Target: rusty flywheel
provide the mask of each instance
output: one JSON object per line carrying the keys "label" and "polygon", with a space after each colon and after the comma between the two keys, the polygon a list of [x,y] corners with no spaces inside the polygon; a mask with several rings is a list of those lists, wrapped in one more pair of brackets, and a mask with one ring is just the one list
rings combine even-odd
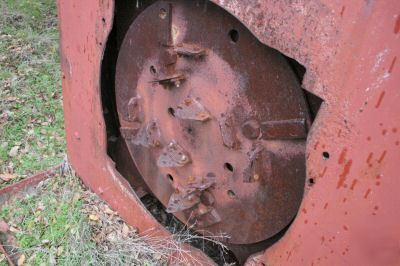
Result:
{"label": "rusty flywheel", "polygon": [[131,156],[143,178],[152,192],[164,205],[167,209],[185,223],[194,224],[196,229],[217,233],[223,232],[230,236],[229,242],[233,244],[251,244],[267,239],[285,228],[296,215],[303,195],[305,179],[305,142],[309,120],[308,109],[297,78],[285,58],[278,52],[260,43],[238,20],[216,5],[202,1],[158,1],[146,9],[134,20],[125,37],[119,53],[116,72],[116,93],[121,133],[127,143]]}

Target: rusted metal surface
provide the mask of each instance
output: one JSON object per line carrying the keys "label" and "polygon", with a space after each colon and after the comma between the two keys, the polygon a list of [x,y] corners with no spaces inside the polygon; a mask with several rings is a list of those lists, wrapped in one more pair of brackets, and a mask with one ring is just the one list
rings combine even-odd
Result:
{"label": "rusted metal surface", "polygon": [[15,266],[15,264],[13,262],[11,256],[7,253],[0,240],[0,253],[5,255],[7,262],[9,266]]}
{"label": "rusted metal surface", "polygon": [[[252,0],[234,1],[212,0],[234,15],[263,43],[300,62],[307,70],[303,83],[304,88],[325,100],[309,133],[306,148],[306,174],[309,181],[299,213],[287,232],[278,242],[263,253],[252,257],[249,265],[254,262],[275,265],[398,265],[400,261],[399,235],[400,229],[398,208],[400,201],[398,190],[400,186],[398,159],[400,155],[399,87],[400,79],[398,63],[400,30],[400,4],[397,0],[381,1],[331,1],[327,0],[301,1]],[[144,208],[129,185],[115,169],[113,163],[106,154],[106,138],[100,98],[100,71],[101,59],[113,19],[113,1],[70,1],[59,1],[63,79],[64,104],[69,158],[72,164],[87,185],[113,206],[125,220],[143,230],[154,227],[163,235],[168,234]],[[234,137],[243,130],[253,140],[262,124],[252,123],[232,128],[221,121],[225,131],[223,139],[225,146],[236,149],[240,140]],[[166,93],[174,93],[191,80],[185,76],[176,85],[174,80],[164,86],[171,86],[171,91],[161,90]],[[200,58],[187,58],[193,60],[212,60],[214,56],[206,51]],[[173,62],[173,56],[167,54],[162,57],[165,62]],[[219,128],[217,133],[207,132],[211,138],[221,135]],[[207,15],[208,8],[203,5],[201,10]],[[222,90],[234,88],[234,84],[228,88],[221,86]],[[298,135],[300,126],[293,129]],[[160,26],[159,31],[169,32]],[[207,257],[196,254],[206,261]],[[164,68],[167,74],[172,69]],[[183,101],[176,101],[176,107]],[[213,120],[193,123],[207,123]],[[203,104],[207,111],[210,106]],[[190,154],[193,162],[197,159]],[[288,116],[285,120],[295,119]],[[237,55],[244,63],[244,58]]]}
{"label": "rusted metal surface", "polygon": [[[150,230],[161,237],[170,235],[166,229],[160,224],[156,220],[143,205],[130,185],[115,168],[115,164],[107,154],[107,146],[105,125],[101,103],[100,84],[101,61],[108,35],[112,27],[114,10],[114,4],[113,0],[99,1],[91,0],[87,1],[71,0],[66,1],[58,0],[58,8],[60,24],[62,81],[68,157],[71,164],[86,185],[103,199],[128,223],[137,227],[140,233]],[[184,252],[180,253],[188,260],[192,260],[194,265],[216,265],[213,261],[198,250],[185,244],[182,248],[192,252],[190,253]]]}
{"label": "rusted metal surface", "polygon": [[14,199],[30,193],[34,190],[36,185],[45,180],[56,175],[61,172],[62,165],[58,165],[48,170],[28,177],[18,182],[0,189],[0,206],[5,203],[11,199]]}
{"label": "rusted metal surface", "polygon": [[[278,233],[293,219],[301,202],[305,180],[305,146],[306,130],[305,121],[309,119],[306,103],[296,76],[283,57],[277,52],[263,45],[237,20],[224,10],[209,2],[204,13],[205,2],[185,1],[158,1],[140,14],[134,21],[127,33],[120,49],[116,72],[116,96],[122,131],[130,130],[133,134],[125,137],[130,153],[149,188],[170,212],[186,223],[193,223],[196,228],[214,233],[223,232],[229,235],[229,244],[250,244],[262,241]],[[205,192],[213,197],[212,203],[203,199]],[[136,108],[131,108],[133,101]]]}
{"label": "rusted metal surface", "polygon": [[307,178],[313,181],[306,191],[299,214],[284,237],[258,258],[270,265],[398,265],[400,261],[399,233],[400,229],[398,208],[400,201],[398,190],[400,186],[398,160],[400,156],[399,115],[400,111],[398,86],[400,79],[398,64],[400,29],[400,3],[395,1],[301,1],[288,5],[283,1],[215,1],[237,16],[264,43],[279,50],[303,64],[307,70],[303,84],[304,88],[312,92],[325,100],[308,138],[307,145]]}

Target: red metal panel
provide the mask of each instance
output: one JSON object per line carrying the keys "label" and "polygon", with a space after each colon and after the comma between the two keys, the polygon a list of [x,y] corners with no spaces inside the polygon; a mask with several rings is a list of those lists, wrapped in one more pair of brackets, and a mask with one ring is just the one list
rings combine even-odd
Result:
{"label": "red metal panel", "polygon": [[[261,259],[269,265],[400,265],[400,212],[399,174],[400,142],[400,93],[399,89],[400,79],[398,61],[400,49],[400,2],[395,0],[381,1],[334,1],[326,0],[302,1],[245,0],[240,1],[214,0],[237,17],[264,43],[299,61],[307,70],[302,86],[325,100],[308,137],[307,150],[307,173],[313,184],[308,186],[300,212],[288,231],[279,242],[253,259]],[[147,212],[124,179],[115,171],[113,163],[106,155],[105,126],[103,121],[100,98],[100,64],[106,38],[111,26],[113,11],[113,1],[97,1],[59,0],[59,8],[62,46],[63,90],[69,158],[72,164],[87,185],[111,204],[127,221],[143,230],[154,227],[162,234],[168,234]]]}
{"label": "red metal panel", "polygon": [[24,179],[23,180],[0,189],[0,206],[8,202],[9,200],[24,196],[31,191],[41,182],[49,178],[54,176],[61,171],[62,166],[58,165],[50,169],[31,176]]}

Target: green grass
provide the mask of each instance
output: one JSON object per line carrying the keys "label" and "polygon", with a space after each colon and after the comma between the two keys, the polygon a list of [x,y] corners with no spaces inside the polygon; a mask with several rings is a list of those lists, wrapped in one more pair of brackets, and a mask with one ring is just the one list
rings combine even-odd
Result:
{"label": "green grass", "polygon": [[82,195],[83,191],[77,178],[72,175],[60,176],[52,179],[41,189],[40,193],[16,201],[0,210],[0,219],[7,221],[9,225],[15,227],[15,237],[17,241],[16,245],[20,253],[24,254],[26,258],[25,262],[29,265],[48,265],[54,262],[58,265],[79,265],[84,261],[89,263],[95,259],[91,258],[96,253],[96,245],[91,239],[92,232],[87,215],[82,212]]}
{"label": "green grass", "polygon": [[[0,137],[0,174],[5,172],[14,173],[18,176],[22,177],[57,164],[63,160],[65,152],[60,74],[58,43],[58,33],[56,11],[56,4],[54,0],[3,0],[0,4]],[[9,155],[11,149],[16,146],[20,147],[15,157]]]}

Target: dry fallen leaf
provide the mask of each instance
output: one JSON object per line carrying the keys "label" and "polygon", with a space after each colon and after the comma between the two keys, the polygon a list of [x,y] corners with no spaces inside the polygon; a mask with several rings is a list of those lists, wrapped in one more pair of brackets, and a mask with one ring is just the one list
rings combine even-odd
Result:
{"label": "dry fallen leaf", "polygon": [[74,193],[73,198],[73,202],[75,202],[81,198],[81,196],[79,192],[75,192],[77,193]]}
{"label": "dry fallen leaf", "polygon": [[128,237],[129,232],[130,230],[128,226],[124,223],[123,225],[122,232],[123,237],[126,237],[124,238]]}
{"label": "dry fallen leaf", "polygon": [[2,174],[0,174],[0,179],[6,182],[7,182],[15,178],[16,176],[12,174],[6,173]]}
{"label": "dry fallen leaf", "polygon": [[60,256],[63,252],[64,249],[63,246],[59,246],[57,249],[57,256]]}
{"label": "dry fallen leaf", "polygon": [[19,258],[17,262],[17,265],[20,266],[24,264],[26,258],[24,254],[22,254]]}
{"label": "dry fallen leaf", "polygon": [[160,260],[162,257],[163,256],[159,253],[155,253],[154,255],[153,253],[153,258],[156,260]]}
{"label": "dry fallen leaf", "polygon": [[41,202],[39,202],[37,208],[38,211],[42,211],[45,210],[45,205]]}
{"label": "dry fallen leaf", "polygon": [[16,227],[12,226],[9,228],[9,231],[15,233],[19,232],[19,231]]}
{"label": "dry fallen leaf", "polygon": [[114,210],[113,212],[107,205],[104,207],[104,212],[107,214],[111,215],[114,214]]}
{"label": "dry fallen leaf", "polygon": [[18,153],[20,146],[16,146],[12,147],[8,155],[11,157],[15,157],[19,154]]}
{"label": "dry fallen leaf", "polygon": [[98,221],[99,220],[99,216],[95,214],[90,214],[89,217],[90,220],[94,221]]}

